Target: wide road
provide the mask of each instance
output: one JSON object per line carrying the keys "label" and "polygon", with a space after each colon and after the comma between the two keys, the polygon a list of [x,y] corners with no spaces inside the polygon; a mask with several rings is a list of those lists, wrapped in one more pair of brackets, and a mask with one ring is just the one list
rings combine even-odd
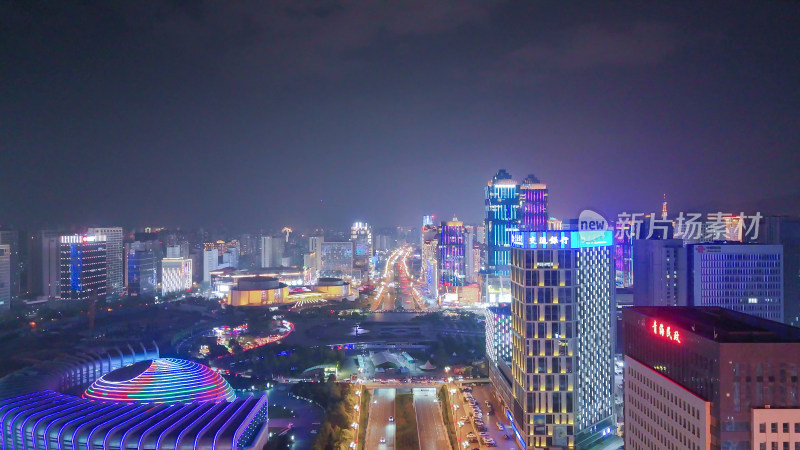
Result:
{"label": "wide road", "polygon": [[[392,388],[390,389],[375,389],[372,394],[368,419],[368,427],[364,443],[364,449],[372,450],[375,449],[381,450],[394,449],[396,427],[395,423],[389,421],[389,417],[395,415],[395,402],[396,390]],[[381,439],[385,439],[385,443],[380,443]]]}
{"label": "wide road", "polygon": [[440,408],[440,404],[434,401],[436,398],[436,388],[425,388],[423,389],[414,389],[413,392],[418,432],[421,450],[449,450],[450,446],[448,440],[447,433]]}

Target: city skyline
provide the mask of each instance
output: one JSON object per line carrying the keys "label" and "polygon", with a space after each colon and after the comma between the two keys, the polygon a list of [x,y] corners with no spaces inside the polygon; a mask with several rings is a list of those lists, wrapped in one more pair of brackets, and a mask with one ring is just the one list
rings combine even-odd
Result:
{"label": "city skyline", "polygon": [[729,3],[724,9],[686,3],[684,8],[626,3],[615,9],[589,2],[564,5],[440,1],[423,3],[303,5],[285,2],[227,5],[196,3],[84,3],[80,5],[5,3],[1,7],[4,30],[0,51],[3,60],[0,132],[5,136],[0,165],[6,169],[0,185],[0,223],[17,226],[46,226],[84,223],[197,227],[237,223],[246,229],[292,227],[311,228],[360,220],[375,224],[414,225],[421,214],[456,215],[469,224],[481,221],[480,187],[501,167],[518,179],[534,172],[550,189],[551,216],[569,218],[587,207],[613,216],[621,210],[656,211],[664,193],[675,210],[788,212],[796,211],[800,198],[791,168],[798,167],[799,138],[792,125],[800,109],[790,92],[800,64],[794,56],[800,46],[793,24],[797,3]]}

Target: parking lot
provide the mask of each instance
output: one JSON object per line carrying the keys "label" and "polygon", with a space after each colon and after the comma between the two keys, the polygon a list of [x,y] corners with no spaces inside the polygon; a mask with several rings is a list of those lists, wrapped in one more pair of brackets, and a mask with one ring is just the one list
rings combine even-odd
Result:
{"label": "parking lot", "polygon": [[492,399],[488,385],[470,387],[465,385],[463,389],[459,386],[456,393],[450,397],[457,406],[455,413],[458,424],[457,434],[463,448],[491,448],[495,447],[512,449],[516,446],[510,438],[511,434],[506,429],[508,425],[503,416],[503,411],[498,402]]}

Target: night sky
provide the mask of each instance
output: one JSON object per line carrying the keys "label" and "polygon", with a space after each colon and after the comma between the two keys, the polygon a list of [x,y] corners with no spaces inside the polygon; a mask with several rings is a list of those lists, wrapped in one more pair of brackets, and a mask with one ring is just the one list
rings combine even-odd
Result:
{"label": "night sky", "polygon": [[532,172],[549,185],[551,214],[567,219],[587,207],[612,215],[620,211],[656,211],[665,192],[672,210],[800,212],[800,2],[596,2],[482,2],[430,0],[388,2],[208,1],[100,1],[6,1],[0,4],[0,223],[26,226],[99,223],[116,225],[223,226],[245,230],[278,227],[343,227],[358,219],[381,225],[418,225],[426,212],[477,222],[482,219],[483,187],[498,168],[504,167],[520,180]]}

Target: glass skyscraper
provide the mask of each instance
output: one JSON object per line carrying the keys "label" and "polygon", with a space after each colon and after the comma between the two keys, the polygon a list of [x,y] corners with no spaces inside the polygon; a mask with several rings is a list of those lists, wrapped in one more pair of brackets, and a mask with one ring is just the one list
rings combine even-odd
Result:
{"label": "glass skyscraper", "polygon": [[613,383],[614,305],[614,284],[612,258],[612,231],[586,233],[571,231],[516,231],[511,236],[511,254],[512,326],[511,337],[512,359],[511,368],[512,397],[508,415],[517,439],[523,448],[585,448],[615,432]]}
{"label": "glass skyscraper", "polygon": [[486,247],[486,268],[489,274],[498,275],[508,275],[510,260],[510,240],[511,232],[518,229],[519,191],[518,184],[505,169],[500,169],[497,173],[489,182],[485,190],[485,211]]}

